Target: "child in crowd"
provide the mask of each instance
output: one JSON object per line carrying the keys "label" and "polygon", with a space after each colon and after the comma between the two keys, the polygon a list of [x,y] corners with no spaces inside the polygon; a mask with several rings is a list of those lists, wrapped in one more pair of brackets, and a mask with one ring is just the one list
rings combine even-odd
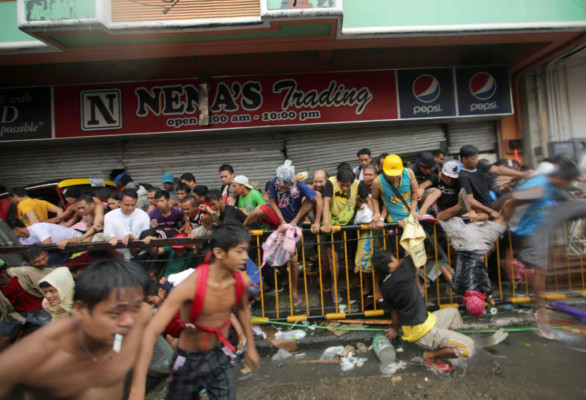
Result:
{"label": "child in crowd", "polygon": [[250,323],[250,312],[248,300],[248,287],[251,279],[240,272],[247,260],[250,235],[242,226],[226,225],[216,230],[211,238],[212,254],[208,263],[198,267],[195,272],[173,289],[146,329],[139,358],[134,370],[130,399],[143,399],[145,394],[145,382],[149,364],[156,339],[179,312],[183,317],[190,316],[180,333],[177,348],[177,357],[173,365],[167,398],[171,400],[197,397],[202,388],[206,388],[210,398],[235,398],[234,372],[229,357],[223,352],[223,346],[235,349],[226,339],[233,306],[238,308],[238,318],[242,325],[248,344],[244,357],[249,367],[257,368],[259,364],[259,356],[256,349]]}
{"label": "child in crowd", "polygon": [[73,307],[73,299],[75,284],[69,268],[65,267],[59,267],[52,271],[39,281],[39,286],[43,294],[44,298],[42,302],[42,306],[45,311],[51,314],[53,321],[69,316]]}

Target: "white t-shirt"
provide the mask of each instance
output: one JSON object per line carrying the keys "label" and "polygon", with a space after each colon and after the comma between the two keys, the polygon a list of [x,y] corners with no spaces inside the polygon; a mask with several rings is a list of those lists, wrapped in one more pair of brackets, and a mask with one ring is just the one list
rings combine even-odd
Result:
{"label": "white t-shirt", "polygon": [[23,245],[31,245],[37,243],[41,243],[48,238],[51,237],[51,243],[57,243],[63,239],[69,239],[82,236],[82,233],[73,229],[59,225],[50,223],[41,222],[28,226],[29,236],[28,238],[24,237],[19,238],[20,243]]}
{"label": "white t-shirt", "polygon": [[[104,218],[104,234],[114,238],[122,239],[129,234],[132,234],[137,240],[142,232],[150,228],[150,218],[146,212],[138,208],[134,210],[132,214],[128,215],[123,214],[120,208],[119,208],[107,213]],[[118,251],[124,255],[126,259],[130,259],[130,253],[128,249],[118,249]]]}
{"label": "white t-shirt", "polygon": [[119,208],[107,213],[104,218],[104,233],[110,237],[122,239],[129,234],[132,234],[137,239],[143,231],[150,228],[150,218],[146,212],[138,208],[134,210],[132,214],[128,215],[123,214],[120,208]]}

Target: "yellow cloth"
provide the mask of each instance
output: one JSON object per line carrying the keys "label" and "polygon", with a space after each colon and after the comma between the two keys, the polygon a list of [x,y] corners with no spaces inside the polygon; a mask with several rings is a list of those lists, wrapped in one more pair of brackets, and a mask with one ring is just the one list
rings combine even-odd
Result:
{"label": "yellow cloth", "polygon": [[426,237],[426,234],[419,222],[413,215],[409,215],[405,220],[405,227],[402,235],[400,241],[401,246],[410,254],[416,268],[419,268],[425,265],[427,261],[427,257],[425,249],[424,241]]}
{"label": "yellow cloth", "polygon": [[347,193],[342,191],[335,176],[328,179],[333,187],[332,199],[330,205],[330,223],[332,226],[339,225],[343,226],[348,224],[352,221],[354,214],[358,192],[359,181],[355,179]]}
{"label": "yellow cloth", "polygon": [[435,315],[429,312],[428,311],[428,316],[425,322],[421,324],[413,326],[409,326],[403,325],[402,327],[404,335],[403,335],[402,339],[406,341],[413,342],[417,341],[424,336],[436,325],[437,319]]}
{"label": "yellow cloth", "polygon": [[67,316],[71,313],[73,305],[73,299],[75,284],[69,268],[65,267],[58,267],[39,281],[39,286],[42,282],[46,282],[58,290],[60,301],[60,303],[51,306],[45,298],[42,302],[43,309],[52,315],[52,322]]}
{"label": "yellow cloth", "polygon": [[33,211],[41,223],[48,220],[48,213],[50,208],[54,206],[53,204],[44,200],[28,198],[20,202],[17,207],[19,213],[19,217],[22,219],[26,226],[30,226],[30,222],[26,216],[26,213],[31,210]]}

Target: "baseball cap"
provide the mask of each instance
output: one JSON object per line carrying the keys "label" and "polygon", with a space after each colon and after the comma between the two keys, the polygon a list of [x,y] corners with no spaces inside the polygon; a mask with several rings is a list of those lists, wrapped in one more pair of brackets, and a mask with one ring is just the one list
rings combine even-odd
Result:
{"label": "baseball cap", "polygon": [[237,183],[238,184],[243,185],[249,189],[253,189],[253,188],[249,183],[249,181],[247,177],[243,175],[238,175],[233,179],[233,183]]}
{"label": "baseball cap", "polygon": [[471,316],[479,317],[483,315],[485,311],[485,307],[484,300],[486,296],[478,291],[468,290],[465,294],[463,301],[465,305],[466,309]]}
{"label": "baseball cap", "polygon": [[418,165],[423,167],[426,168],[433,168],[436,164],[436,163],[431,152],[423,152],[420,156],[417,162]]}
{"label": "baseball cap", "polygon": [[456,160],[452,160],[445,162],[442,168],[442,174],[446,176],[451,178],[455,178],[455,179],[459,177],[459,171],[461,170],[461,166],[459,162]]}
{"label": "baseball cap", "polygon": [[[180,233],[174,236],[172,237],[174,238],[187,238],[189,237],[187,233]],[[175,249],[187,248],[189,246],[183,245],[172,245],[171,247]]]}
{"label": "baseball cap", "polygon": [[165,173],[162,178],[162,182],[165,183],[174,183],[174,177],[172,173]]}
{"label": "baseball cap", "polygon": [[404,170],[402,159],[398,155],[392,154],[386,157],[383,164],[383,170],[386,176],[401,176]]}

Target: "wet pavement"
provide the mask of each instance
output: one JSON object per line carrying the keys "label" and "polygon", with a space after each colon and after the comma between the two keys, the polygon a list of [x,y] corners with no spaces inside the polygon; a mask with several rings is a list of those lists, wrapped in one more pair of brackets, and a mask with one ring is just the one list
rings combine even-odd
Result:
{"label": "wet pavement", "polygon": [[[511,332],[506,340],[495,347],[478,350],[476,355],[466,364],[445,375],[438,375],[413,359],[421,356],[422,350],[412,344],[397,345],[405,350],[397,355],[397,360],[406,361],[406,368],[389,377],[383,377],[379,371],[379,363],[372,351],[359,355],[368,359],[362,367],[343,373],[338,365],[300,365],[297,361],[318,359],[324,348],[314,348],[304,349],[303,345],[299,346],[298,353],[305,353],[301,358],[292,358],[282,361],[271,361],[268,357],[263,358],[260,370],[245,375],[240,372],[241,364],[236,365],[238,399],[373,399],[378,398],[447,399],[453,400],[481,398],[502,399],[586,399],[586,383],[585,379],[586,356],[585,347],[572,347],[564,343],[542,338],[533,331]],[[484,334],[474,334],[475,339],[480,339]]]}

